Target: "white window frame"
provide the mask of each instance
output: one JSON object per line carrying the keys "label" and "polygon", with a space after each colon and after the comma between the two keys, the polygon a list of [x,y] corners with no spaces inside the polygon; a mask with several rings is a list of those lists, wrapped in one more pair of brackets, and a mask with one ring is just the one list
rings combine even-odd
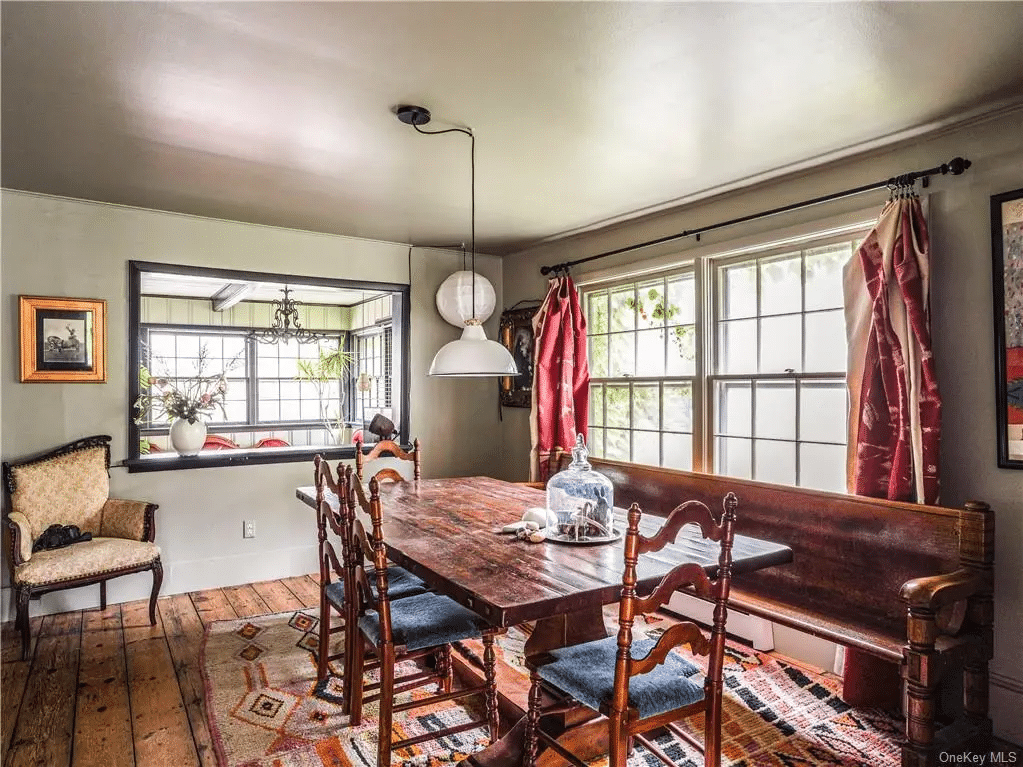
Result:
{"label": "white window frame", "polygon": [[[715,472],[715,386],[723,380],[765,380],[795,381],[798,393],[801,381],[845,380],[845,372],[815,372],[726,374],[717,372],[716,362],[719,358],[717,319],[717,303],[720,293],[716,279],[722,266],[845,242],[860,241],[869,231],[878,217],[876,207],[851,211],[822,220],[812,221],[758,234],[703,244],[681,252],[661,246],[661,252],[637,263],[601,268],[578,274],[575,280],[585,312],[585,296],[589,292],[676,274],[692,269],[695,283],[696,346],[692,409],[693,471]],[[631,377],[617,380],[633,382],[666,379]],[[616,379],[600,378],[594,383],[605,384]],[[799,435],[797,422],[797,468]]]}

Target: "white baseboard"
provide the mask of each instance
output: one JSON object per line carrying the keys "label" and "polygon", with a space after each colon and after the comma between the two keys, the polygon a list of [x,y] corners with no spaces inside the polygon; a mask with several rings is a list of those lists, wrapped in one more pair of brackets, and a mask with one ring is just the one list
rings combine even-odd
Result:
{"label": "white baseboard", "polygon": [[[164,562],[164,578],[160,593],[164,596],[308,574],[317,571],[317,548],[313,545],[212,559],[177,562]],[[39,601],[32,600],[29,610],[32,617],[74,610],[91,609],[99,606],[99,589],[98,584],[44,594]],[[108,604],[114,604],[149,598],[153,576],[147,572],[113,579],[107,583]],[[0,605],[0,621],[13,620],[14,613],[12,588],[2,588],[2,601]]]}
{"label": "white baseboard", "polygon": [[[764,619],[746,614],[734,609],[728,609],[727,628],[729,633],[751,642],[755,650],[766,651],[775,650],[775,643],[772,623]],[[666,606],[669,611],[705,624],[711,624],[713,619],[713,605],[706,601],[676,591],[672,596]]]}

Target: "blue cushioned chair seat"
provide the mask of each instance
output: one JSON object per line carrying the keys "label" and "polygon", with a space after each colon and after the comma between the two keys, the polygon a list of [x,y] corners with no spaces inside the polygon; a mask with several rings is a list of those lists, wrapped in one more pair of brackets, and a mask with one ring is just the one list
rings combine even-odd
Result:
{"label": "blue cushioned chair seat", "polygon": [[[481,637],[483,629],[492,628],[482,617],[447,597],[430,592],[401,599],[390,604],[393,643],[397,646],[403,645],[410,651],[447,644],[461,640]],[[359,619],[359,627],[367,638],[376,645],[380,640],[380,625],[378,612],[369,611]]]}
{"label": "blue cushioned chair seat", "polygon": [[[423,581],[402,567],[391,565],[388,569],[388,596],[392,599],[398,599],[427,592],[429,587]],[[325,588],[327,599],[339,610],[343,608],[344,602],[344,586],[342,581],[334,581]],[[370,581],[370,587],[375,597],[378,593],[375,580],[372,571],[367,573]]]}
{"label": "blue cushioned chair seat", "polygon": [[[615,664],[617,653],[617,637],[612,637],[550,651],[552,662],[540,666],[537,670],[542,679],[593,710],[599,711],[610,703],[613,695]],[[641,718],[646,718],[699,701],[704,698],[703,671],[672,651],[663,663],[647,673],[631,677],[629,681],[628,706],[635,708]],[[645,657],[656,642],[647,639],[632,642],[632,658],[639,659]]]}

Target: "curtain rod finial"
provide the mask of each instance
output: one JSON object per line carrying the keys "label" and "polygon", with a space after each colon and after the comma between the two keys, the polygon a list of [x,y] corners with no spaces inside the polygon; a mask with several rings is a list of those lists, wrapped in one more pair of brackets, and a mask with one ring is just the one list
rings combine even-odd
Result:
{"label": "curtain rod finial", "polygon": [[971,167],[972,163],[970,160],[959,157],[955,157],[948,163],[942,166],[942,174],[949,173],[953,175],[960,175],[966,170]]}

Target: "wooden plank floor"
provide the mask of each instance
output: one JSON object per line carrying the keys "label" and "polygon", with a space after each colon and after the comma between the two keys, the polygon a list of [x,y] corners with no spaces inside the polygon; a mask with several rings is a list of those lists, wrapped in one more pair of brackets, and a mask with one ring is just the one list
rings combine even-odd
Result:
{"label": "wooden plank floor", "polygon": [[205,625],[214,621],[318,606],[318,583],[312,575],[160,598],[157,626],[149,626],[148,600],[111,606],[106,611],[90,610],[33,618],[30,658],[21,661],[20,640],[11,623],[3,624],[0,691],[3,767],[39,766],[58,767],[217,767],[206,718],[199,658]]}
{"label": "wooden plank floor", "polygon": [[[29,659],[21,661],[20,640],[11,623],[3,624],[0,690],[0,721],[3,767],[217,767],[207,724],[199,657],[205,627],[210,621],[317,607],[318,584],[312,575],[160,598],[157,626],[149,626],[147,600],[111,606],[106,611],[90,610],[33,618]],[[998,741],[993,748],[1015,755],[1015,763],[1023,764],[1023,751]]]}

